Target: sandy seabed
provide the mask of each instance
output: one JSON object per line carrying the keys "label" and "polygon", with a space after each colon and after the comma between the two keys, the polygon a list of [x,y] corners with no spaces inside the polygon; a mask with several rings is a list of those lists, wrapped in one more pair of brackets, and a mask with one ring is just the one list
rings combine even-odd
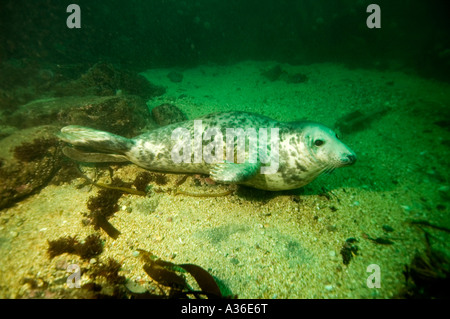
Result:
{"label": "sandy seabed", "polygon": [[[149,70],[143,73],[153,83],[167,87],[166,94],[148,102],[149,108],[165,103],[173,103],[191,119],[213,112],[236,110],[259,113],[281,121],[293,121],[307,118],[334,128],[342,116],[357,111],[368,115],[381,109],[390,110],[363,129],[342,135],[342,140],[356,152],[358,160],[354,166],[336,170],[332,175],[322,176],[302,189],[285,192],[266,192],[238,187],[233,194],[221,197],[194,197],[174,194],[173,190],[180,175],[167,174],[168,183],[154,188],[146,197],[125,193],[119,200],[120,210],[109,220],[121,233],[117,240],[82,223],[88,197],[96,195],[99,189],[91,185],[80,186],[85,181],[80,178],[59,186],[51,185],[11,207],[0,211],[0,298],[35,298],[24,278],[36,278],[49,285],[44,298],[71,297],[51,292],[52,288],[71,290],[65,285],[68,274],[60,265],[75,263],[87,268],[110,257],[122,263],[120,274],[145,286],[151,285],[151,280],[142,269],[142,262],[136,255],[136,249],[144,249],[163,259],[176,263],[194,263],[206,269],[239,298],[392,298],[399,294],[405,283],[404,270],[414,256],[427,248],[423,231],[407,222],[411,220],[425,220],[435,225],[449,226],[449,194],[450,134],[447,127],[435,124],[447,118],[450,107],[450,85],[400,72],[354,69],[334,64],[319,64],[299,66],[281,65],[287,73],[304,73],[309,79],[302,83],[273,82],[261,76],[261,72],[275,66],[275,62],[248,61],[229,66],[206,65],[184,70],[175,70],[183,73],[183,81],[174,84],[167,77],[168,69]],[[104,242],[104,251],[94,260],[81,260],[78,256],[66,254],[50,259],[47,253],[48,241],[70,235],[82,239],[92,233],[100,233]],[[194,193],[221,193],[231,187],[223,185],[197,185],[191,175],[178,189]],[[356,238],[358,250],[348,265],[344,265],[341,250],[347,238]],[[116,167],[115,175],[126,181],[133,179],[142,169],[130,164]],[[379,265],[381,274],[381,288],[369,288],[367,267],[372,264]],[[441,231],[429,231],[441,242],[449,241]],[[393,244],[379,244],[368,238],[388,238]],[[89,282],[90,278],[82,275],[82,283]]]}

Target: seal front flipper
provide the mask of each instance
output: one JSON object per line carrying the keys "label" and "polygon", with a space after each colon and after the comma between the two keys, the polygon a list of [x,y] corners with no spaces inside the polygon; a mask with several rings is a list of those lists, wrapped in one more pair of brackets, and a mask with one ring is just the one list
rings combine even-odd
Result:
{"label": "seal front flipper", "polygon": [[219,163],[214,166],[209,174],[214,181],[224,183],[240,183],[245,181],[249,179],[257,174],[260,167],[260,163],[251,163],[247,162],[243,163],[237,163],[227,162],[223,163]]}

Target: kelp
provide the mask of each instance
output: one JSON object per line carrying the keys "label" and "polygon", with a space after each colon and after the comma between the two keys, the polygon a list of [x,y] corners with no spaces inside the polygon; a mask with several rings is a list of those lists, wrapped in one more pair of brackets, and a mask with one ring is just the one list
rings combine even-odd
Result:
{"label": "kelp", "polygon": [[52,241],[48,240],[48,247],[47,252],[50,258],[51,259],[55,257],[64,253],[75,254],[86,260],[98,255],[103,252],[103,243],[99,235],[93,234],[86,237],[84,241],[81,242],[77,240],[76,236],[61,237],[57,239]]}
{"label": "kelp", "polygon": [[129,187],[114,185],[115,182],[116,184],[119,180],[122,184],[127,184],[120,180],[120,179],[116,178],[112,180],[111,184],[99,183],[98,183],[94,181],[88,177],[83,173],[78,165],[77,164],[77,168],[79,173],[85,180],[91,184],[100,188],[114,190],[124,193],[134,194],[135,195],[146,196],[146,192],[141,190],[135,189]]}
{"label": "kelp", "polygon": [[426,250],[425,253],[417,253],[409,265],[405,265],[405,269],[403,273],[405,277],[405,286],[399,294],[394,298],[421,299],[450,299],[450,294],[448,289],[450,282],[450,259],[446,255],[432,247],[430,241],[430,235],[425,231]]}
{"label": "kelp", "polygon": [[[143,268],[147,275],[159,284],[171,289],[167,298],[187,298],[188,296],[192,296],[196,298],[223,298],[223,296],[218,285],[213,277],[208,272],[198,265],[192,264],[177,264],[167,261],[161,259],[147,251],[140,249],[138,249],[144,262]],[[185,274],[189,273],[195,280],[200,288],[200,290],[193,290],[186,281]],[[154,298],[154,294],[150,294],[149,297]],[[143,295],[139,297],[145,297]]]}

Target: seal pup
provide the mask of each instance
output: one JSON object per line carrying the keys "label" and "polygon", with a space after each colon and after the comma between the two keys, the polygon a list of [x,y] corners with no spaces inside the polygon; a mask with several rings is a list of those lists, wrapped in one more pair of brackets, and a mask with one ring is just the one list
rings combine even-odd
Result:
{"label": "seal pup", "polygon": [[[164,126],[130,139],[110,133],[76,125],[64,126],[59,134],[59,138],[72,145],[63,149],[65,155],[75,160],[83,162],[124,162],[129,161],[149,170],[176,173],[196,173],[209,174],[215,182],[240,184],[260,189],[273,191],[295,189],[303,186],[311,182],[324,172],[330,172],[336,168],[352,165],[356,160],[356,155],[350,148],[340,141],[335,132],[321,124],[309,121],[281,122],[256,114],[236,111],[232,112],[210,114],[199,118]],[[219,144],[210,155],[217,158],[215,162],[204,157],[195,160],[195,154],[183,154],[183,160],[173,158],[182,147],[200,152],[210,146],[216,138],[206,133],[215,130],[217,136],[225,137],[230,129],[248,132],[267,129],[277,133],[276,143],[264,144],[258,154],[251,146],[259,136],[245,133],[243,139],[237,134],[225,143]],[[264,174],[263,169],[269,167],[267,158],[276,160],[276,169]],[[235,151],[244,144],[244,155],[240,155]],[[200,141],[195,141],[195,134],[200,134]],[[196,127],[198,123],[202,124],[200,130]],[[173,134],[181,130],[184,134]],[[269,157],[265,151],[272,152]]]}

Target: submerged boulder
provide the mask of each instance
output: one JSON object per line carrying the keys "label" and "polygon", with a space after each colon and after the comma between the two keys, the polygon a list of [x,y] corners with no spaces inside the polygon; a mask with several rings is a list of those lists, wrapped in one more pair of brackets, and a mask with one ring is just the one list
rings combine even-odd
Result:
{"label": "submerged boulder", "polygon": [[152,115],[155,121],[158,125],[163,126],[187,120],[187,118],[179,108],[172,104],[168,103],[165,103],[157,106],[152,109]]}
{"label": "submerged boulder", "polygon": [[159,96],[165,93],[165,88],[151,83],[143,76],[134,72],[118,68],[109,63],[99,62],[93,66],[79,77],[78,79],[67,82],[60,83],[55,89],[56,96],[72,96],[76,95],[81,96],[91,95],[104,96],[112,96],[120,93],[140,96],[142,98],[147,100],[156,96]]}
{"label": "submerged boulder", "polygon": [[137,96],[125,95],[123,96],[109,96],[105,97],[91,96],[79,97],[75,96],[44,99],[33,101],[20,107],[7,119],[8,123],[20,128],[27,128],[35,126],[51,124],[61,127],[68,125],[80,125],[110,132],[128,137],[138,135],[141,129],[152,122],[145,100]]}
{"label": "submerged boulder", "polygon": [[0,140],[0,209],[7,207],[35,192],[46,185],[51,179],[60,167],[62,157],[61,152],[61,144],[54,134],[58,131],[58,127],[46,125],[23,130],[19,130],[4,139]]}

